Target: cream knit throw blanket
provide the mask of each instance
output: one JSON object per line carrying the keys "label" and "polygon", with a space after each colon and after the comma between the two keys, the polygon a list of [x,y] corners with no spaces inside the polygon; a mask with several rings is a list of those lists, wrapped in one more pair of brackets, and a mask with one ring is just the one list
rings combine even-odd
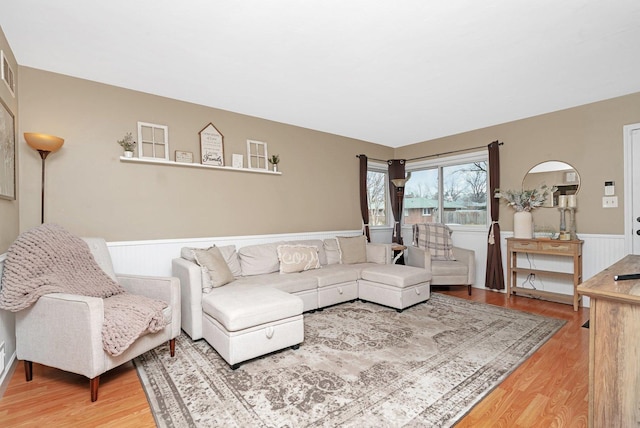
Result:
{"label": "cream knit throw blanket", "polygon": [[138,337],[147,332],[156,332],[162,330],[166,324],[162,311],[168,304],[142,296],[129,294],[98,266],[85,241],[71,234],[59,225],[51,224],[44,224],[21,234],[9,248],[4,265],[0,291],[0,309],[16,312],[33,305],[41,296],[51,293],[65,293],[104,298],[104,317],[102,333],[103,347],[110,355],[117,356],[124,352]]}

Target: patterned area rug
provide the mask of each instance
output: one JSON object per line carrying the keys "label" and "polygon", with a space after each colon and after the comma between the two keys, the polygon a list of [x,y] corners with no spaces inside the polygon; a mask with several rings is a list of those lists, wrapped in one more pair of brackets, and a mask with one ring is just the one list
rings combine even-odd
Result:
{"label": "patterned area rug", "polygon": [[194,343],[184,333],[177,339],[176,358],[171,358],[165,345],[136,358],[135,363],[159,427],[302,427],[346,426],[350,427],[451,426],[523,362],[564,324],[563,320],[554,319],[433,293],[430,300],[399,313],[392,309],[369,303],[358,302],[339,305],[305,316],[305,341],[298,350],[287,349],[243,364],[234,372],[203,339]]}

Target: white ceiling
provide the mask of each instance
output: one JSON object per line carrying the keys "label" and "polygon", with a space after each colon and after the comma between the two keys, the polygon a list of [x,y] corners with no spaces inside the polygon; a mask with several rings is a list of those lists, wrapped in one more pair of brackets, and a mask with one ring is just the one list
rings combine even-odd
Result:
{"label": "white ceiling", "polygon": [[112,0],[100,2],[83,0],[0,0],[0,24],[20,65],[37,68],[390,146],[396,147],[640,91],[640,0],[249,0]]}

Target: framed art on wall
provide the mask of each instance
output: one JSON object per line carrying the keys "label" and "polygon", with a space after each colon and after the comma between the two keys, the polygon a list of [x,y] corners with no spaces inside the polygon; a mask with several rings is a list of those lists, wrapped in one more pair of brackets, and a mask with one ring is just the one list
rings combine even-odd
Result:
{"label": "framed art on wall", "polygon": [[224,166],[224,147],[223,136],[212,123],[210,123],[199,132],[201,148],[201,161],[203,165],[207,165]]}
{"label": "framed art on wall", "polygon": [[6,105],[0,99],[0,198],[12,200],[16,200],[15,164],[15,127],[14,116]]}
{"label": "framed art on wall", "polygon": [[248,164],[248,168],[253,169],[261,169],[268,170],[268,162],[267,147],[267,143],[259,141],[253,140],[247,140]]}

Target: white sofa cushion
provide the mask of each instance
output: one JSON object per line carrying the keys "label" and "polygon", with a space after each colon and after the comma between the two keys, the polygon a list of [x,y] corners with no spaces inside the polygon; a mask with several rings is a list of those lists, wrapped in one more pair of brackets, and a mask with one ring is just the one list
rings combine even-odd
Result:
{"label": "white sofa cushion", "polygon": [[340,263],[340,250],[338,244],[337,238],[329,238],[324,240],[323,245],[327,259],[327,265],[332,265]]}
{"label": "white sofa cushion", "polygon": [[359,273],[357,269],[341,268],[323,268],[318,270],[308,271],[301,273],[301,276],[314,278],[317,282],[317,286],[320,288],[332,285],[356,281],[359,279]]}
{"label": "white sofa cushion", "polygon": [[277,246],[282,243],[269,243],[265,244],[252,245],[243,247],[238,250],[238,256],[239,258],[243,276],[249,276],[265,274],[279,271],[280,265],[277,253]]}
{"label": "white sofa cushion", "polygon": [[284,275],[277,272],[275,273],[244,277],[235,281],[230,287],[234,288],[238,287],[242,289],[248,289],[262,286],[276,288],[291,293],[296,293],[304,291],[315,290],[317,287],[317,281],[316,277],[299,274],[288,274]]}
{"label": "white sofa cushion", "polygon": [[202,298],[203,311],[221,323],[227,331],[233,332],[298,315],[303,312],[303,303],[300,298],[289,293],[268,287],[245,290],[239,290],[234,287],[222,287],[214,290]]}
{"label": "white sofa cushion", "polygon": [[401,265],[390,264],[388,265],[376,265],[363,269],[361,275],[364,280],[390,285],[402,288],[430,281],[432,275],[424,269]]}
{"label": "white sofa cushion", "polygon": [[320,268],[320,263],[318,255],[318,249],[316,246],[294,245],[277,245],[277,252],[280,265],[279,273],[295,273]]}

